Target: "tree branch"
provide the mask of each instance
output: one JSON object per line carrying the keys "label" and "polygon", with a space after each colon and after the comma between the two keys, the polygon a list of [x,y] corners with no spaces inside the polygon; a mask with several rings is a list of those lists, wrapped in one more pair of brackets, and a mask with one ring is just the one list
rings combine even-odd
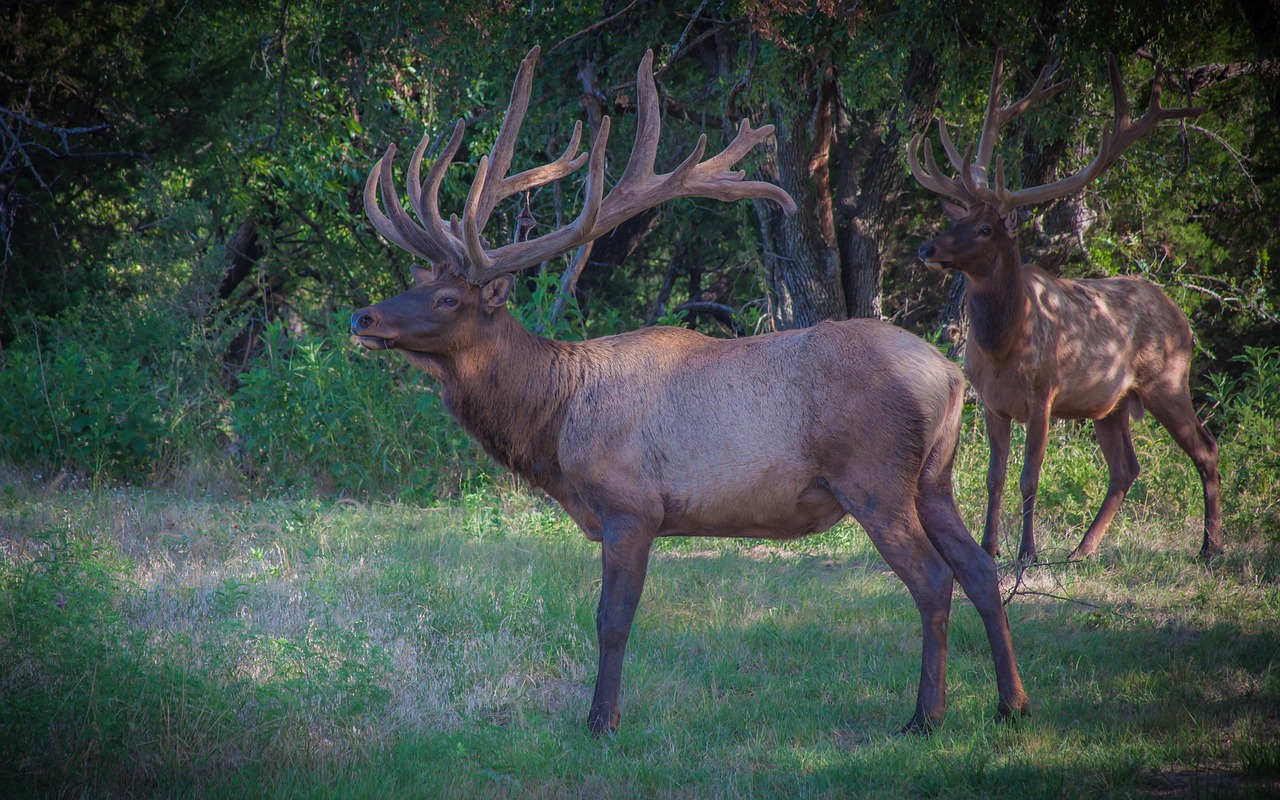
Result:
{"label": "tree branch", "polygon": [[594,31],[611,23],[627,13],[636,6],[639,0],[633,0],[631,3],[620,11],[577,32],[562,40],[548,50],[547,53],[549,55],[570,42]]}

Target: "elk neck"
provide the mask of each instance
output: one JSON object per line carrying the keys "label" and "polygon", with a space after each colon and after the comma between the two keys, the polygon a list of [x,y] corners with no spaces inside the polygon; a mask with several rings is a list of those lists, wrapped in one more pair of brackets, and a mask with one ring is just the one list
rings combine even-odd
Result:
{"label": "elk neck", "polygon": [[482,333],[471,346],[439,358],[444,403],[453,415],[493,458],[515,473],[543,489],[550,489],[559,477],[557,445],[567,403],[587,372],[585,360],[576,343],[556,342],[527,331],[504,306],[483,326]]}
{"label": "elk neck", "polygon": [[981,272],[965,270],[968,278],[967,302],[970,318],[971,340],[992,357],[998,358],[1007,354],[1021,336],[1029,311],[1029,303],[1019,251],[1017,235],[993,244],[989,254],[991,260]]}

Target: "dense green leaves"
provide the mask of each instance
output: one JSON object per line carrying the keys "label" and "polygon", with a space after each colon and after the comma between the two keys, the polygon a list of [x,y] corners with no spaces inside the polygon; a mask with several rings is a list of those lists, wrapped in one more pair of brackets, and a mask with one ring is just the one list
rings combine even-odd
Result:
{"label": "dense green leaves", "polygon": [[[409,257],[377,238],[365,221],[359,196],[368,168],[389,143],[406,153],[424,133],[439,135],[464,118],[467,137],[440,190],[443,213],[460,211],[477,163],[497,134],[515,64],[534,43],[544,47],[513,170],[543,163],[562,149],[575,121],[606,112],[614,119],[606,180],[619,176],[634,131],[634,71],[645,49],[654,49],[664,120],[659,169],[678,163],[705,132],[714,151],[741,117],[791,125],[793,164],[762,151],[743,162],[753,175],[788,169],[806,193],[800,219],[816,220],[828,194],[842,270],[849,269],[846,238],[865,213],[881,313],[920,333],[934,329],[946,284],[917,267],[912,249],[941,223],[935,199],[907,178],[900,148],[868,167],[876,146],[917,132],[937,113],[964,142],[981,116],[994,48],[1007,49],[1008,97],[1026,89],[1041,65],[1055,61],[1070,86],[1060,99],[1031,114],[999,144],[1013,182],[1050,180],[1086,161],[1111,102],[1102,52],[1118,52],[1135,107],[1145,105],[1154,56],[1171,69],[1168,102],[1185,102],[1188,87],[1209,111],[1186,127],[1170,126],[1140,142],[1081,198],[1091,226],[1064,228],[1056,208],[1036,209],[1023,234],[1028,256],[1069,275],[1142,274],[1164,286],[1192,317],[1204,358],[1197,371],[1240,375],[1239,347],[1274,342],[1280,327],[1273,253],[1280,247],[1280,130],[1251,24],[1236,5],[1218,2],[888,2],[429,3],[279,2],[17,3],[0,39],[4,62],[0,224],[0,380],[17,393],[3,407],[13,431],[48,422],[47,439],[5,445],[7,457],[90,470],[93,463],[179,463],[172,448],[232,451],[234,395],[290,415],[322,397],[317,387],[279,389],[295,356],[319,348],[297,381],[322,380],[322,360],[351,361],[331,320],[406,287]],[[778,321],[775,267],[758,208],[681,200],[596,243],[567,316],[553,314],[565,257],[532,272],[515,295],[526,323],[559,336],[599,335],[665,319],[721,335],[751,333]],[[542,233],[577,213],[582,189],[577,176],[529,198]],[[83,386],[54,387],[33,376],[56,360],[89,365],[73,375]],[[510,239],[517,199],[497,210],[486,233],[493,242]],[[835,100],[827,149],[815,113],[822,86]],[[733,316],[680,310],[691,299],[735,310]],[[123,410],[129,427],[148,441],[102,427]],[[809,160],[820,152],[830,156],[825,179]],[[294,460],[340,461],[306,450]],[[261,338],[272,323],[281,347]],[[354,447],[359,426],[339,435]],[[924,79],[903,89],[922,63]]]}

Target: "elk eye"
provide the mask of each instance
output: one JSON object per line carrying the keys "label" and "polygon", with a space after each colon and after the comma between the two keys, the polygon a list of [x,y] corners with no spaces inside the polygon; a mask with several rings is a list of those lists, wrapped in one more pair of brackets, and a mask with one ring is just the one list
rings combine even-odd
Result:
{"label": "elk eye", "polygon": [[458,301],[456,297],[449,295],[445,295],[437,300],[436,306],[441,307],[452,308],[457,306]]}
{"label": "elk eye", "polygon": [[979,234],[982,236],[990,236],[992,232],[992,228],[989,226],[983,226],[980,230]]}

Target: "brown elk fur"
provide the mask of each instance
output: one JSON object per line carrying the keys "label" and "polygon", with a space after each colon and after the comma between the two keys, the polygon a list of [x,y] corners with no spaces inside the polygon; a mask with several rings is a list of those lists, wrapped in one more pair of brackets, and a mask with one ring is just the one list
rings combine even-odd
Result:
{"label": "brown elk fur", "polygon": [[496,459],[556,499],[592,541],[602,542],[603,583],[597,622],[601,660],[588,722],[593,731],[613,730],[619,722],[622,657],[643,585],[653,538],[668,535],[735,536],[788,539],[828,529],[848,513],[855,517],[908,588],[922,617],[924,640],[917,710],[904,730],[925,730],[944,716],[947,637],[953,578],[958,580],[982,616],[995,662],[1001,715],[1025,713],[1028,703],[1017,670],[993,562],[969,535],[952,497],[951,474],[959,432],[963,378],[932,346],[890,325],[864,320],[820,324],[814,328],[732,340],[712,339],[682,328],[652,328],[581,342],[548,341],[523,329],[505,307],[510,277],[479,287],[446,272],[425,275],[418,287],[353,315],[352,330],[370,349],[394,349],[440,380],[448,409]]}
{"label": "brown elk fur", "polygon": [[993,555],[998,553],[998,523],[1008,458],[1011,419],[1027,426],[1025,458],[1020,484],[1023,503],[1020,560],[1036,558],[1033,512],[1051,417],[1092,419],[1111,474],[1104,501],[1072,558],[1093,554],[1139,471],[1129,428],[1129,420],[1147,407],[1195,462],[1204,486],[1205,516],[1202,555],[1222,552],[1217,446],[1195,415],[1187,388],[1192,346],[1190,325],[1181,310],[1153,284],[1133,277],[1075,281],[1055,279],[1034,266],[1022,264],[1017,243],[1017,209],[1077,193],[1119,160],[1126,149],[1163,121],[1198,115],[1204,108],[1165,108],[1161,106],[1162,78],[1158,69],[1146,111],[1135,121],[1116,58],[1107,58],[1115,114],[1103,126],[1096,156],[1081,170],[1051,183],[1012,190],[1006,185],[1002,159],[993,155],[1000,130],[1035,105],[1062,92],[1066,83],[1048,84],[1055,67],[1045,67],[1027,95],[1002,107],[1003,51],[997,51],[980,139],[961,156],[940,119],[939,135],[957,177],[942,174],[926,141],[923,165],[918,157],[922,136],[915,136],[907,153],[912,175],[926,188],[962,203],[945,207],[955,226],[919,249],[919,257],[933,268],[955,268],[967,275],[971,336],[966,352],[966,372],[984,403],[991,452],[987,483],[989,499],[982,546]]}
{"label": "brown elk fur", "polygon": [[[522,329],[506,308],[513,273],[593,240],[628,219],[673,197],[770,198],[792,214],[796,203],[781,189],[731,168],[773,131],[743,124],[723,151],[704,160],[706,138],[670,173],[655,172],[660,126],[651,52],[638,69],[636,139],[626,167],[607,195],[603,188],[608,119],[603,119],[589,155],[576,156],[580,126],[562,157],[551,163],[508,177],[515,139],[529,99],[537,47],[523,60],[493,152],[481,160],[461,220],[439,214],[436,192],[462,137],[462,122],[423,182],[419,174],[427,137],[414,153],[408,172],[408,194],[417,222],[402,208],[392,181],[392,147],[366,181],[365,204],[370,221],[390,241],[434,264],[409,291],[352,315],[351,330],[367,349],[395,349],[441,381],[447,408],[496,459],[555,498],[602,551],[602,586],[597,618],[599,669],[587,724],[595,732],[615,729],[619,722],[622,661],[655,537],[679,534],[787,539],[827,529],[848,513],[860,522],[884,558],[906,584],[920,612],[924,628],[921,679],[915,713],[905,730],[925,730],[944,715],[946,644],[953,578],[958,580],[982,616],[995,661],[1001,715],[1026,712],[1027,699],[1018,674],[993,562],[968,534],[951,494],[951,475],[959,429],[963,377],[935,349],[905,332],[874,321],[827,323],[807,330],[720,341],[680,328],[651,328],[574,344],[545,340]],[[587,162],[584,206],[572,224],[492,249],[480,232],[500,200],[564,177]]]}
{"label": "brown elk fur", "polygon": [[1128,277],[1087,280],[1056,279],[1034,265],[1020,263],[1016,216],[979,201],[969,211],[949,205],[954,227],[919,249],[919,256],[932,267],[957,269],[966,274],[971,333],[965,356],[967,376],[984,403],[991,454],[987,484],[989,499],[982,545],[992,556],[998,553],[998,523],[1009,451],[1011,419],[1027,425],[1026,450],[1020,485],[1023,502],[1020,559],[1035,558],[1033,511],[1051,418],[1092,419],[1111,474],[1105,500],[1072,557],[1083,557],[1093,553],[1139,472],[1128,421],[1148,408],[1192,459],[1203,481],[1205,514],[1202,555],[1222,552],[1216,443],[1197,418],[1187,389],[1193,336],[1185,315],[1160,289],[1143,279]]}

